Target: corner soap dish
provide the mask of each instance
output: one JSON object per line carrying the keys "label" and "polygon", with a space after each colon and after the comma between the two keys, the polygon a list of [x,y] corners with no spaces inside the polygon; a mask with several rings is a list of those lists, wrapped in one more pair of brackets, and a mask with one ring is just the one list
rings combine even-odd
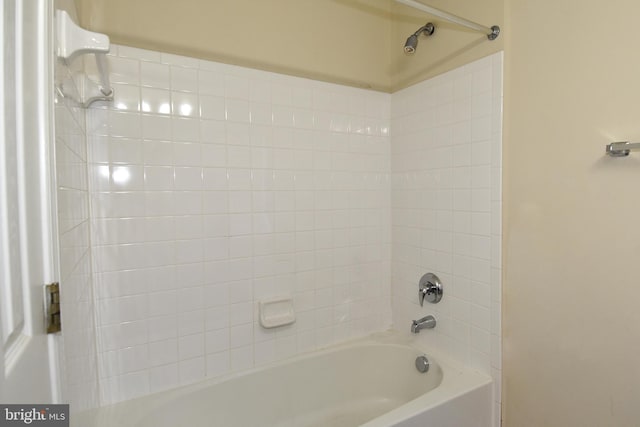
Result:
{"label": "corner soap dish", "polygon": [[260,311],[260,323],[263,327],[268,329],[287,325],[295,322],[295,313],[292,299],[289,297],[281,297],[260,301],[259,305]]}

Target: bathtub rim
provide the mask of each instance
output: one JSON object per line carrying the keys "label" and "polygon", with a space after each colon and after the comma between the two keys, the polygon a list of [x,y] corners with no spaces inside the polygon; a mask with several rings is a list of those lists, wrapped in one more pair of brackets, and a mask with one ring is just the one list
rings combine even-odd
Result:
{"label": "bathtub rim", "polygon": [[436,351],[425,349],[416,338],[392,329],[380,332],[376,332],[367,336],[339,343],[279,360],[258,365],[250,369],[226,374],[217,377],[205,379],[198,382],[160,391],[120,402],[75,413],[71,417],[71,426],[96,427],[109,427],[115,424],[125,427],[132,427],[153,409],[200,390],[266,370],[346,349],[369,345],[399,346],[412,348],[424,354],[443,371],[442,381],[437,387],[400,406],[361,425],[361,427],[388,427],[463,395],[493,383],[492,377],[460,364]]}
{"label": "bathtub rim", "polygon": [[[399,338],[399,343],[424,351],[428,358],[433,357],[443,372],[443,379],[439,386],[420,396],[398,407],[363,424],[358,427],[387,427],[396,425],[462,396],[472,393],[486,387],[490,387],[489,393],[493,399],[494,382],[491,376],[474,369],[448,357],[436,350],[425,350],[419,341],[412,336],[408,338],[404,335],[390,338],[394,341]],[[490,412],[494,409],[490,407],[486,409]]]}

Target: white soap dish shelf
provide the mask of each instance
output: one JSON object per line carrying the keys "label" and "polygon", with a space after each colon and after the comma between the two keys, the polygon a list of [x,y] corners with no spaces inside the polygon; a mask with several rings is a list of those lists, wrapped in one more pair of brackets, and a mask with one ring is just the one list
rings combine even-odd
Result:
{"label": "white soap dish shelf", "polygon": [[279,297],[260,301],[259,305],[260,315],[260,323],[263,327],[268,329],[288,325],[295,322],[295,312],[293,304],[293,300],[289,297]]}

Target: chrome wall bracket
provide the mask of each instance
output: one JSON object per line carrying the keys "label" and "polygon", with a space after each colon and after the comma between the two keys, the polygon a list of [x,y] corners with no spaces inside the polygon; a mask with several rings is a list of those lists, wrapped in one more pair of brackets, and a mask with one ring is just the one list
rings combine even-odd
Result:
{"label": "chrome wall bracket", "polygon": [[495,40],[499,36],[500,32],[500,27],[496,25],[493,26],[489,28],[491,28],[491,33],[487,34],[487,38],[491,41]]}
{"label": "chrome wall bracket", "polygon": [[418,295],[420,304],[422,307],[425,299],[430,303],[434,304],[439,302],[442,298],[443,294],[443,287],[439,277],[432,273],[427,273],[422,276],[419,282],[419,290]]}
{"label": "chrome wall bracket", "polygon": [[622,142],[616,142],[606,145],[606,154],[612,157],[625,157],[629,155],[631,151],[640,149],[640,143]]}

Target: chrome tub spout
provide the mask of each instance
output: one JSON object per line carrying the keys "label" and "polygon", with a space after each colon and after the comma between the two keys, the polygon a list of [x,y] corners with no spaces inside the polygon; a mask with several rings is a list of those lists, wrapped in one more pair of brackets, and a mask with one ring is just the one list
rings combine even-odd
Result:
{"label": "chrome tub spout", "polygon": [[428,315],[418,320],[413,320],[411,327],[411,332],[417,334],[422,329],[433,329],[436,325],[436,319],[432,315]]}

